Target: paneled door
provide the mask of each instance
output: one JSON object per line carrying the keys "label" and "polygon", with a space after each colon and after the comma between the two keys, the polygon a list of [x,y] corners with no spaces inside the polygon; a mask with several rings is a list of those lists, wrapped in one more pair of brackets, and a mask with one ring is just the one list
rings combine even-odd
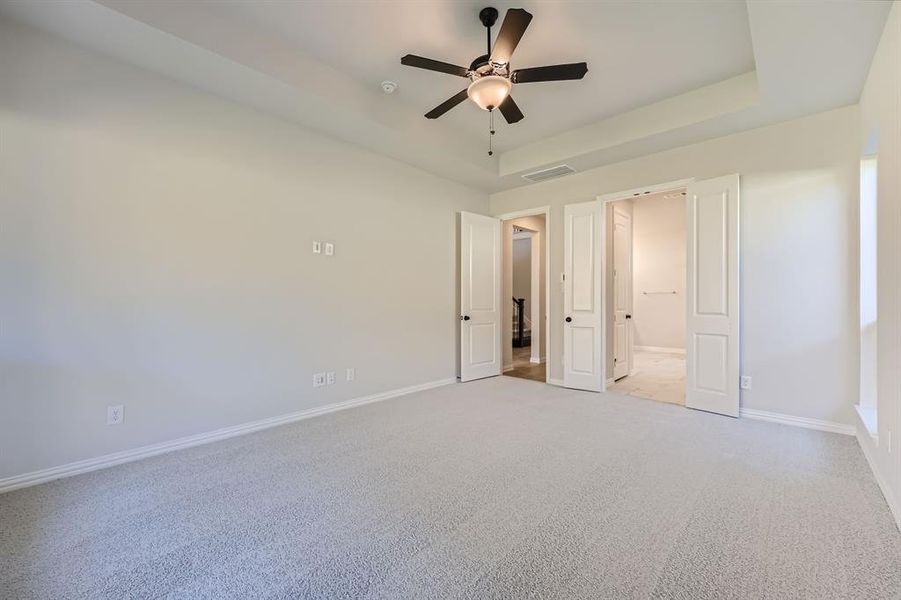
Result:
{"label": "paneled door", "polygon": [[614,343],[613,347],[614,355],[613,379],[619,379],[630,374],[632,359],[632,333],[631,329],[632,305],[632,220],[630,215],[614,206],[613,211],[613,241],[612,245],[613,259],[613,300],[614,308],[613,331]]}
{"label": "paneled door", "polygon": [[460,246],[461,260],[461,309],[460,322],[461,362],[460,377],[462,382],[500,375],[502,363],[501,340],[501,225],[498,219],[461,211],[461,242]]}
{"label": "paneled door", "polygon": [[687,374],[686,407],[737,417],[739,413],[739,178],[737,174],[691,183],[687,188],[687,345],[686,364]]}
{"label": "paneled door", "polygon": [[564,211],[564,387],[600,392],[602,381],[602,323],[603,313],[601,301],[601,243],[602,204],[598,201],[566,205]]}

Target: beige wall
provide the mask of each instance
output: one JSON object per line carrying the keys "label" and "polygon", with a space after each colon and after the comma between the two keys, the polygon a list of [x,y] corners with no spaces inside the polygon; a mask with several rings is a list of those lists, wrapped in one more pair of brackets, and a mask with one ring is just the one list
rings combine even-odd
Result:
{"label": "beige wall", "polygon": [[[401,387],[455,377],[456,333],[455,214],[460,210],[486,213],[487,196],[386,158],[313,134],[294,125],[193,90],[163,78],[21,27],[0,21],[0,211],[4,216],[0,247],[0,316],[0,478]],[[313,390],[312,372],[335,370],[338,384]],[[125,425],[106,426],[106,406],[124,404]],[[335,243],[335,257],[312,255],[313,239]],[[346,367],[356,368],[356,381],[345,382]]]}
{"label": "beige wall", "polygon": [[524,312],[526,316],[530,316],[531,312],[531,238],[512,239],[512,274],[513,278],[512,289],[512,297],[525,299],[525,308]]}
{"label": "beige wall", "polygon": [[877,333],[877,398],[878,430],[875,438],[858,422],[859,439],[869,458],[900,526],[901,522],[901,368],[901,243],[901,131],[901,6],[895,3],[890,14],[860,101],[860,154],[876,152],[878,156],[877,209],[878,216],[877,233],[877,300],[878,310]]}
{"label": "beige wall", "polygon": [[[858,108],[848,107],[586,171],[555,180],[492,194],[490,202],[493,215],[543,205],[551,205],[551,271],[547,280],[558,282],[563,264],[563,205],[591,200],[603,194],[692,177],[707,178],[733,173],[741,174],[741,232],[742,371],[753,377],[753,390],[742,392],[743,407],[851,424],[857,386],[856,213],[858,145]],[[562,379],[562,289],[556,283],[551,286],[550,322],[551,350],[548,362],[552,379]]]}
{"label": "beige wall", "polygon": [[[633,327],[634,345],[658,347],[684,350],[686,330],[685,288],[686,272],[686,229],[684,196],[666,197],[665,193],[637,199],[633,205]],[[676,291],[675,295],[652,292]]]}

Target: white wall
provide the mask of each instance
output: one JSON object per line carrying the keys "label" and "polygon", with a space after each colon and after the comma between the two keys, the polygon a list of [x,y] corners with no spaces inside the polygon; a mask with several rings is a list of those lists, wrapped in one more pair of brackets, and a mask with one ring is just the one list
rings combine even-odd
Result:
{"label": "white wall", "polygon": [[[669,197],[664,193],[636,199],[633,203],[632,225],[633,229],[633,338],[635,346],[649,346],[684,350],[686,329],[685,287],[686,273],[686,237],[685,200],[683,196]],[[676,291],[675,295],[654,293]]]}
{"label": "white wall", "polygon": [[602,167],[547,182],[491,194],[491,213],[496,214],[551,204],[551,271],[548,280],[552,282],[549,318],[551,339],[550,372],[553,379],[562,379],[562,289],[558,283],[563,264],[563,205],[595,199],[598,195],[691,177],[708,178],[733,173],[741,173],[741,233],[742,371],[753,377],[753,390],[742,392],[743,407],[851,424],[854,400],[857,394],[857,339],[858,335],[856,242],[858,143],[858,108],[848,107]]}
{"label": "white wall", "polygon": [[[0,316],[0,478],[404,386],[454,377],[456,331],[455,217],[457,210],[487,211],[487,196],[394,161],[324,137],[8,22],[0,22],[0,211],[4,225],[0,241]],[[337,370],[337,385],[312,390],[312,372]],[[106,406],[125,404],[125,425],[106,426]],[[313,239],[336,243],[334,258],[311,254]],[[344,368],[356,367],[356,381],[344,382]]]}
{"label": "white wall", "polygon": [[878,213],[877,271],[878,283],[877,298],[878,312],[877,335],[877,398],[878,430],[876,438],[871,437],[862,423],[858,423],[858,438],[867,454],[898,522],[901,527],[901,367],[901,237],[901,117],[901,7],[896,3],[892,8],[860,100],[860,153],[867,154],[876,151],[878,155],[877,209]]}

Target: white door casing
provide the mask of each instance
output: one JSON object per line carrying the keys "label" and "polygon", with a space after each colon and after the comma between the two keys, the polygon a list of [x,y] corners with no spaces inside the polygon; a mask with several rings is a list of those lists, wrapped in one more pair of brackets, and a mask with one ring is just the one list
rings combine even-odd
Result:
{"label": "white door casing", "polygon": [[502,312],[501,305],[501,224],[499,219],[461,211],[461,283],[461,313],[460,317],[461,361],[460,380],[465,381],[500,375],[502,366],[501,333]]}
{"label": "white door casing", "polygon": [[687,341],[686,364],[687,374],[686,407],[737,417],[739,413],[739,175],[735,175],[690,183],[687,192]]}
{"label": "white door casing", "polygon": [[614,291],[613,295],[614,361],[613,379],[619,379],[630,374],[632,363],[632,337],[631,324],[632,302],[632,227],[630,215],[614,206],[613,211],[613,283]]}
{"label": "white door casing", "polygon": [[601,299],[602,258],[601,246],[602,204],[598,201],[566,205],[564,211],[564,387],[600,392],[602,385],[602,329],[603,311]]}

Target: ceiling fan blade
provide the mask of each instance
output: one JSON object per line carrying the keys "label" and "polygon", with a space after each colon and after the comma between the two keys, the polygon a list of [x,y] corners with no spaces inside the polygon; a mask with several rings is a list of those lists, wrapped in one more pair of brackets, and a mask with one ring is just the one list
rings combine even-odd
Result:
{"label": "ceiling fan blade", "polygon": [[587,64],[584,62],[522,69],[514,71],[511,76],[511,80],[516,83],[569,80],[575,80],[583,78],[587,71]]}
{"label": "ceiling fan blade", "polygon": [[498,108],[508,123],[516,123],[525,117],[511,96],[508,95]]}
{"label": "ceiling fan blade", "polygon": [[400,58],[403,65],[415,67],[428,70],[441,72],[462,77],[467,77],[469,72],[466,68],[451,64],[410,54]]}
{"label": "ceiling fan blade", "polygon": [[523,9],[509,9],[506,14],[494,44],[491,54],[490,60],[493,62],[508,64],[513,53],[532,19],[532,15]]}
{"label": "ceiling fan blade", "polygon": [[465,100],[468,96],[466,88],[452,97],[425,114],[425,117],[431,119],[435,119],[441,116],[457,105]]}

